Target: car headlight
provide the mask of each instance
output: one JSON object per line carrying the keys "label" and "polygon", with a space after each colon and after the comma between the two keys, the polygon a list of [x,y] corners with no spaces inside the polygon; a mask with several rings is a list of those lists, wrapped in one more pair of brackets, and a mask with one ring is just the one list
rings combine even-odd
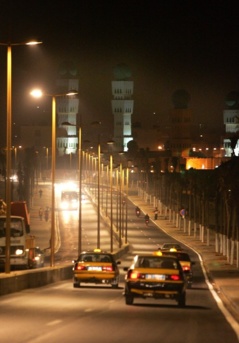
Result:
{"label": "car headlight", "polygon": [[18,255],[22,255],[24,251],[21,249],[16,249],[15,254]]}

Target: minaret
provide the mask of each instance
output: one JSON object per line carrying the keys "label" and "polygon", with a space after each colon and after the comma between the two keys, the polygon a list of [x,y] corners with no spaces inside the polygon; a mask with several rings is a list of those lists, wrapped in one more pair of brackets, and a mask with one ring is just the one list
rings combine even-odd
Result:
{"label": "minaret", "polygon": [[190,99],[190,96],[187,91],[183,90],[178,90],[173,93],[172,100],[174,108],[171,111],[171,147],[172,155],[176,157],[180,157],[183,150],[191,148],[192,144],[192,136],[191,132],[192,126],[192,112],[190,108],[188,108],[189,103]]}
{"label": "minaret", "polygon": [[112,110],[114,117],[114,133],[115,149],[119,151],[128,151],[127,145],[129,141],[133,140],[131,126],[131,116],[133,112],[134,101],[131,98],[133,94],[133,81],[130,81],[131,73],[130,69],[124,64],[120,64],[115,67],[114,72],[114,81],[112,81],[112,93],[113,97],[112,104]]}
{"label": "minaret", "polygon": [[[79,109],[79,101],[78,96],[69,97],[68,95],[63,97],[57,97],[57,109],[58,121],[57,126],[63,130],[58,129],[57,145],[57,149],[60,156],[67,154],[76,153],[78,146],[77,123],[77,116]],[[74,64],[70,61],[64,61],[60,66],[58,74],[57,83],[57,90],[58,94],[64,94],[72,90],[77,91],[78,93],[79,87],[78,72]]]}
{"label": "minaret", "polygon": [[[231,156],[233,152],[231,146],[231,142],[229,138],[235,136],[238,131],[239,125],[239,92],[235,91],[232,91],[227,95],[225,103],[226,107],[223,112],[223,116],[225,128],[226,137],[224,138],[224,142],[225,156],[230,157],[232,157]],[[239,155],[239,142],[238,140],[234,150],[235,157]]]}

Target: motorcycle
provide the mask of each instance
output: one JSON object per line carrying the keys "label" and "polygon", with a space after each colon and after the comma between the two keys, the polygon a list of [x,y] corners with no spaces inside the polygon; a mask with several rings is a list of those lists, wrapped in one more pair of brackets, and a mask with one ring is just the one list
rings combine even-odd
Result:
{"label": "motorcycle", "polygon": [[145,223],[147,227],[149,223],[149,216],[147,214],[145,217]]}

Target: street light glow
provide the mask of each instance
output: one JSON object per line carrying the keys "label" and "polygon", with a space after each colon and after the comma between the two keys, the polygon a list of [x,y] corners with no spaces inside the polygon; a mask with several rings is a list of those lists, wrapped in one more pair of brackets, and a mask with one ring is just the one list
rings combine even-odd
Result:
{"label": "street light glow", "polygon": [[31,91],[30,94],[32,96],[36,98],[39,98],[43,96],[43,92],[39,89],[35,89]]}
{"label": "street light glow", "polygon": [[70,96],[77,95],[78,93],[77,91],[73,90],[70,91],[65,93],[59,94],[49,94],[45,93],[40,89],[33,89],[30,93],[30,95],[34,97],[35,98],[39,98],[43,96],[57,97],[64,96]]}
{"label": "street light glow", "polygon": [[30,41],[24,44],[29,45],[38,45],[43,43],[41,41],[37,42],[39,41]]}

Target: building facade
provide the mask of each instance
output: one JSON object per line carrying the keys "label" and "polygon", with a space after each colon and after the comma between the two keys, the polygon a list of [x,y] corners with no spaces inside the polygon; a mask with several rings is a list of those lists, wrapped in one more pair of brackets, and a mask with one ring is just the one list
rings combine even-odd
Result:
{"label": "building facade", "polygon": [[114,81],[112,81],[112,93],[113,97],[112,104],[112,110],[114,118],[114,135],[115,149],[119,151],[128,151],[127,145],[129,141],[133,140],[132,135],[131,121],[131,117],[133,112],[134,102],[132,99],[133,93],[133,81],[129,80],[131,76],[131,73],[128,67],[124,65],[118,65],[114,71]]}
{"label": "building facade", "polygon": [[[59,156],[62,156],[66,154],[76,154],[78,147],[78,129],[77,131],[78,123],[79,100],[77,95],[71,97],[69,96],[57,97],[56,109],[57,111],[57,125],[59,129],[57,139],[57,148]],[[58,73],[58,77],[56,82],[57,86],[57,90],[59,94],[66,94],[67,92],[74,91],[79,92],[79,87],[78,72],[76,68],[73,63],[66,61],[68,62],[63,62],[59,69]]]}
{"label": "building facade", "polygon": [[235,156],[239,156],[239,143],[238,139],[233,152],[231,145],[231,142],[230,137],[231,139],[234,135],[235,137],[238,131],[239,133],[239,92],[232,91],[227,95],[225,103],[226,108],[224,109],[223,114],[223,120],[225,128],[225,136],[223,144],[224,146],[225,152],[225,156],[230,157],[234,152]]}

